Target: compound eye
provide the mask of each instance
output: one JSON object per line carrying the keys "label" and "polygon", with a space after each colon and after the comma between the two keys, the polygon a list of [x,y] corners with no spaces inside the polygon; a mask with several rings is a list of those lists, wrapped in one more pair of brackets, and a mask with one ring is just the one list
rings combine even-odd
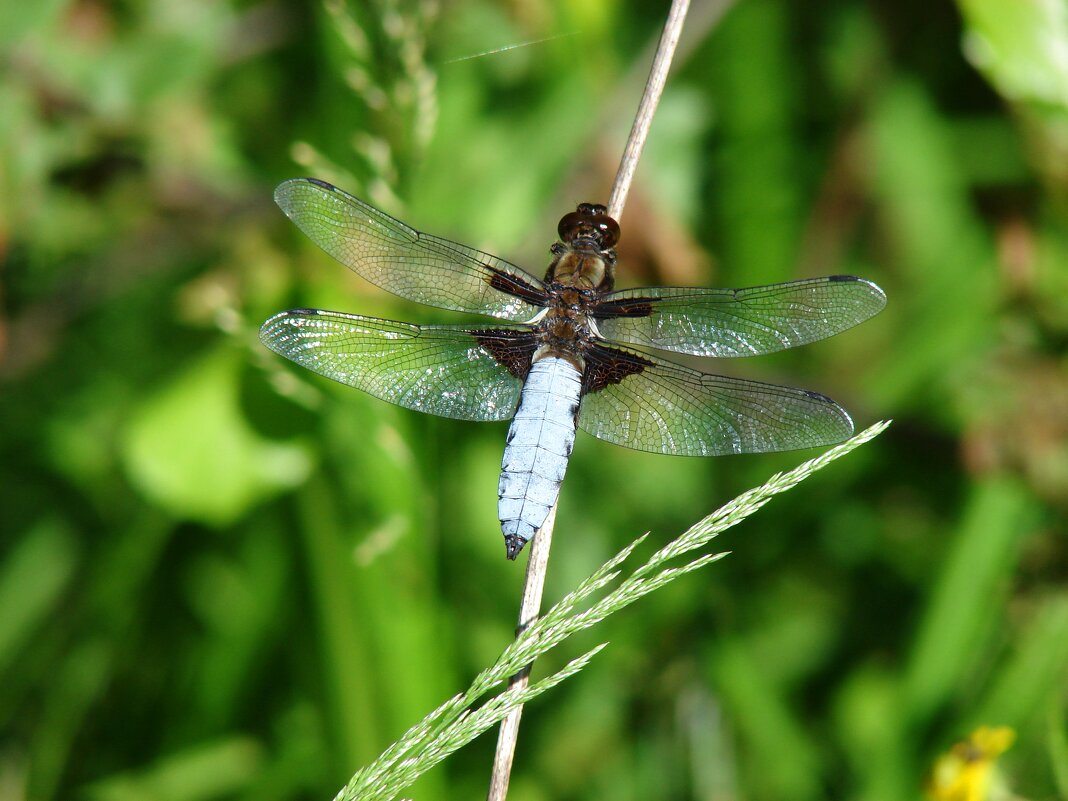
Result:
{"label": "compound eye", "polygon": [[578,234],[581,228],[588,225],[588,217],[578,212],[571,212],[562,217],[558,225],[558,233],[562,242],[571,242]]}
{"label": "compound eye", "polygon": [[618,242],[620,237],[620,228],[617,222],[611,217],[606,214],[598,214],[590,219],[590,223],[595,226],[596,230],[600,233],[602,246],[606,249],[614,247]]}

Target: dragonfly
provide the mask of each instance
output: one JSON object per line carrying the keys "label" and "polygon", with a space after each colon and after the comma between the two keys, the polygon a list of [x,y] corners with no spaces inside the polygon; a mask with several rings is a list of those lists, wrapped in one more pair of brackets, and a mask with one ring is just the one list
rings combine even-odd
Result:
{"label": "dragonfly", "polygon": [[400,406],[443,417],[474,421],[510,421],[498,487],[498,513],[508,558],[513,560],[536,534],[556,504],[578,428],[604,441],[648,452],[695,456],[772,452],[832,445],[853,433],[853,421],[842,407],[819,392],[706,373],[661,357],[656,350],[720,359],[765,354],[827,338],[872,317],[886,305],[885,293],[873,282],[847,274],[739,289],[660,287],[615,290],[616,247],[621,229],[603,205],[584,203],[562,217],[543,280],[497,256],[415,229],[326,182],[313,178],[296,178],[278,185],[274,199],[284,213],[320,248],[365,279],[402,298],[445,309],[495,318],[476,325],[421,325],[315,308],[292,309],[269,318],[260,329],[261,341],[273,351],[314,372]]}

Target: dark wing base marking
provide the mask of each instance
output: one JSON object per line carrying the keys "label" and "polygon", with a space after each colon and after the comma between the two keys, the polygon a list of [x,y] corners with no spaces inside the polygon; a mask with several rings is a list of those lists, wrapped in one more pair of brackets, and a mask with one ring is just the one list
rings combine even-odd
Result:
{"label": "dark wing base marking", "polygon": [[615,444],[655,453],[700,456],[783,451],[830,445],[843,441],[852,434],[853,426],[848,414],[832,400],[816,392],[703,373],[671,362],[621,349],[596,346],[586,352],[587,372],[620,379],[606,382],[583,398],[578,424],[587,433]]}
{"label": "dark wing base marking", "polygon": [[654,366],[654,362],[635,354],[594,344],[586,354],[583,381],[583,394],[596,393],[611,385],[620,383],[627,377],[641,373],[646,369]]}
{"label": "dark wing base marking", "polygon": [[492,356],[511,376],[524,382],[528,374],[537,345],[534,334],[530,331],[499,329],[471,329],[470,333],[482,348]]}
{"label": "dark wing base marking", "polygon": [[[425,326],[316,309],[297,309],[278,314],[263,323],[259,337],[268,348],[321,375],[362,390],[378,398],[414,410],[451,418],[478,421],[507,420],[513,415],[519,399],[522,382],[497,355],[533,349],[532,336],[527,328],[478,330],[457,326]],[[511,356],[512,367],[519,357]]]}
{"label": "dark wing base marking", "polygon": [[549,296],[542,286],[529,283],[516,274],[512,274],[487,264],[484,268],[489,276],[488,281],[490,287],[506,294],[520,299],[534,306],[546,306],[549,301]]}
{"label": "dark wing base marking", "polygon": [[636,317],[647,317],[651,315],[658,302],[657,298],[645,298],[638,297],[631,299],[623,299],[607,300],[600,303],[594,308],[594,315],[597,320],[605,320],[623,317],[629,318]]}

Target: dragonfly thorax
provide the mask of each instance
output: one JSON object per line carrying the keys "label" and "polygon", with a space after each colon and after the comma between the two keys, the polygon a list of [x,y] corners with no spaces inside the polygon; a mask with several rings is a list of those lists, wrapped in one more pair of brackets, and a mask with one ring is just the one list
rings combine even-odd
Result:
{"label": "dragonfly thorax", "polygon": [[558,228],[560,239],[551,249],[554,257],[546,274],[545,283],[554,283],[583,290],[611,291],[614,284],[615,246],[619,238],[619,227],[615,220],[608,216],[604,205],[584,203],[561,219]]}
{"label": "dragonfly thorax", "polygon": [[614,283],[614,260],[609,260],[603,253],[592,250],[564,248],[551,264],[546,276],[546,283],[554,283],[582,290],[598,290],[602,292],[610,291]]}
{"label": "dragonfly thorax", "polygon": [[553,355],[565,357],[581,372],[584,368],[583,355],[593,341],[593,332],[591,326],[591,319],[585,312],[580,303],[568,302],[585,296],[572,289],[567,289],[553,295],[554,302],[534,329],[537,346],[533,359],[534,362],[546,355]]}

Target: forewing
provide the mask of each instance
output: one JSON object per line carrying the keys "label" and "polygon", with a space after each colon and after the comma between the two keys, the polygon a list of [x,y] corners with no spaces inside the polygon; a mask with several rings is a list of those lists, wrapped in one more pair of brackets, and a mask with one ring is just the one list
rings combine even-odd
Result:
{"label": "forewing", "polygon": [[452,310],[482,314],[515,321],[531,320],[547,299],[541,282],[516,266],[494,256],[454,242],[420,232],[325,182],[304,178],[285,181],[275,190],[275,201],[289,218],[321,248],[367,280],[394,294],[417,302]]}
{"label": "forewing", "polygon": [[478,329],[453,326],[424,326],[322,310],[302,309],[279,313],[265,322],[259,334],[266,347],[319,374],[357,388],[383,400],[415,410],[446,417],[478,421],[507,420],[513,415],[534,346],[529,329],[500,327]]}
{"label": "forewing", "polygon": [[749,356],[779,351],[832,336],[872,317],[885,306],[886,298],[881,289],[869,281],[851,276],[831,276],[743,289],[712,289],[669,287],[624,290],[607,295],[594,312],[600,333],[610,340],[702,356],[729,357]]}
{"label": "forewing", "polygon": [[597,345],[586,353],[586,394],[582,401],[578,423],[583,430],[601,439],[635,449],[657,453],[700,456],[781,451],[836,444],[849,437],[854,429],[849,415],[833,401],[820,393],[703,373],[647,355]]}

